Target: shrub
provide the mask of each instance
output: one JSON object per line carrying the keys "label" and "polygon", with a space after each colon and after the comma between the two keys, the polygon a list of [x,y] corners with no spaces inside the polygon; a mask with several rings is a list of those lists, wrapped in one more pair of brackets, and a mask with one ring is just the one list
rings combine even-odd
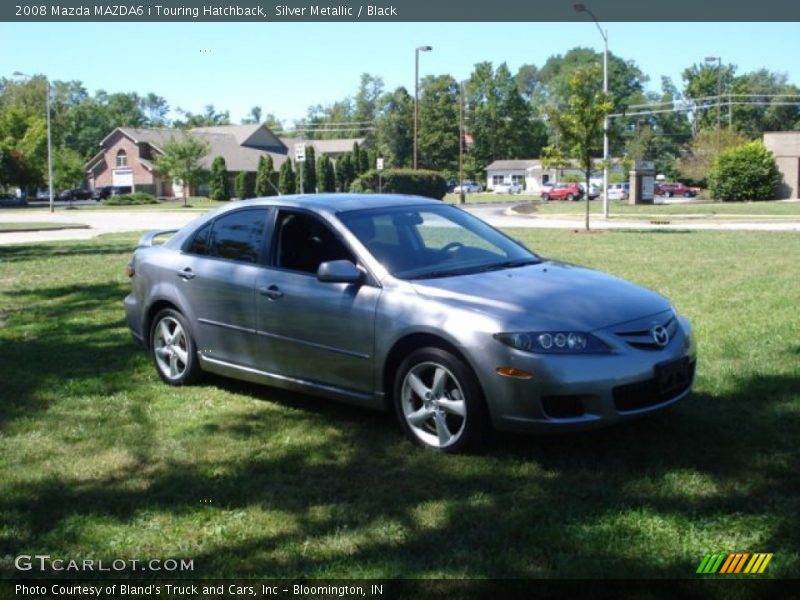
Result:
{"label": "shrub", "polygon": [[240,171],[236,176],[234,180],[234,187],[235,197],[240,200],[244,200],[253,197],[253,192],[252,179],[247,171]]}
{"label": "shrub", "polygon": [[267,154],[260,156],[258,165],[255,186],[255,195],[258,197],[272,196],[276,195],[275,186],[270,184],[277,175],[274,170],[272,157]]}
{"label": "shrub", "polygon": [[297,188],[296,179],[296,175],[293,169],[291,160],[287,158],[281,166],[279,173],[279,179],[278,188],[281,194],[295,194]]}
{"label": "shrub", "polygon": [[333,164],[327,155],[324,154],[319,158],[317,167],[318,175],[318,187],[320,192],[336,192],[336,187],[335,176]]}
{"label": "shrub", "polygon": [[154,204],[158,204],[159,202],[157,198],[150,194],[142,192],[133,192],[133,193],[114,196],[111,196],[103,200],[103,205],[116,206],[139,205]]}
{"label": "shrub", "polygon": [[230,201],[230,195],[227,170],[225,159],[221,156],[218,156],[213,159],[210,173],[209,184],[209,198],[216,201]]}
{"label": "shrub", "polygon": [[[381,192],[386,193],[394,193],[416,195],[442,200],[447,192],[447,182],[440,172],[426,170],[388,169],[381,172]],[[356,178],[351,187],[352,192],[378,192],[378,170],[371,170]]]}
{"label": "shrub", "polygon": [[725,201],[743,201],[766,200],[774,197],[775,191],[781,180],[781,176],[773,156],[764,146],[761,141],[754,141],[722,152],[714,162],[708,176],[709,190],[713,198]]}

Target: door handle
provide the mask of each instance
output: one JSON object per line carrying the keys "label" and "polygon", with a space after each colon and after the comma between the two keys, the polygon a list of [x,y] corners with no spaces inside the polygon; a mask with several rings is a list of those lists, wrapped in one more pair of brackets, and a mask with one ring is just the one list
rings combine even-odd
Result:
{"label": "door handle", "polygon": [[188,280],[192,279],[196,276],[195,275],[190,267],[186,267],[185,269],[177,271],[177,276],[183,278],[181,279]]}
{"label": "door handle", "polygon": [[284,293],[275,285],[271,285],[268,287],[263,287],[263,286],[259,288],[259,293],[267,297],[271,300],[275,300],[283,297]]}

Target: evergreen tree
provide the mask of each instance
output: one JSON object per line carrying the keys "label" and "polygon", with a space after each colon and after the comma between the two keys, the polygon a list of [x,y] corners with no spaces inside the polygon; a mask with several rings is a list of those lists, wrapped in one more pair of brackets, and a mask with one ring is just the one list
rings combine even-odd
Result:
{"label": "evergreen tree", "polygon": [[319,158],[317,167],[318,175],[318,182],[319,192],[336,192],[336,182],[333,164],[327,155],[324,154]]}
{"label": "evergreen tree", "polygon": [[337,191],[344,192],[348,192],[350,188],[350,184],[354,181],[356,176],[354,168],[351,154],[348,153],[341,156],[336,163],[336,179]]}
{"label": "evergreen tree", "polygon": [[362,147],[359,154],[359,173],[364,173],[371,169],[369,168],[374,168],[374,161],[372,164],[370,161],[369,154],[367,150]]}
{"label": "evergreen tree", "polygon": [[217,156],[213,160],[210,173],[209,188],[209,198],[216,201],[230,201],[230,193],[226,163],[225,159],[221,156]]}
{"label": "evergreen tree", "polygon": [[295,194],[297,186],[296,183],[296,175],[292,167],[291,160],[287,158],[282,165],[280,169],[279,176],[278,188],[281,194]]}
{"label": "evergreen tree", "polygon": [[276,192],[274,188],[270,183],[274,175],[273,158],[268,154],[260,156],[259,160],[255,184],[255,193],[256,197],[274,196]]}
{"label": "evergreen tree", "polygon": [[250,172],[242,171],[237,174],[234,181],[235,195],[240,200],[244,200],[253,197],[252,190]]}
{"label": "evergreen tree", "polygon": [[316,193],[317,187],[317,181],[316,162],[314,146],[310,145],[306,145],[306,160],[303,165],[303,190],[305,194]]}
{"label": "evergreen tree", "polygon": [[358,142],[354,142],[351,155],[351,161],[355,176],[361,175],[361,151]]}

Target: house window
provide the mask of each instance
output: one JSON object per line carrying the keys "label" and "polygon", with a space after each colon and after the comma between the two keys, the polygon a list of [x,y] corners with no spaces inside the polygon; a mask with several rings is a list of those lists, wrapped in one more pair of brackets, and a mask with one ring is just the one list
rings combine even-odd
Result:
{"label": "house window", "polygon": [[116,167],[119,168],[128,166],[127,158],[127,154],[124,149],[120,149],[116,155]]}
{"label": "house window", "polygon": [[512,175],[511,178],[512,182],[516,184],[522,185],[524,182],[524,176],[522,175]]}
{"label": "house window", "polygon": [[504,183],[504,175],[493,175],[492,180],[492,184],[494,185],[498,185]]}

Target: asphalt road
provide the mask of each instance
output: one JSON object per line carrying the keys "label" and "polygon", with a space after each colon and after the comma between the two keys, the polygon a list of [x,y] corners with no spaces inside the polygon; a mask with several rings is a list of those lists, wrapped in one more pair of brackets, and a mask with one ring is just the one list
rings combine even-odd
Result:
{"label": "asphalt road", "polygon": [[[0,233],[0,245],[34,243],[45,241],[89,239],[104,234],[160,229],[180,228],[202,213],[174,210],[83,210],[79,209],[71,210],[59,206],[52,215],[45,207],[25,210],[13,209],[0,209],[0,223],[41,222],[70,223],[88,225],[89,229],[44,230],[40,231]],[[594,216],[590,226],[595,229],[619,229],[656,230],[661,229],[783,231],[800,232],[800,219],[785,219],[778,221],[747,221],[741,218],[734,221],[714,221],[698,219],[656,224],[643,220],[607,220]],[[562,218],[538,217],[534,215],[519,215],[512,212],[512,204],[490,204],[466,205],[466,210],[497,227],[580,229],[584,226],[582,217]]]}

